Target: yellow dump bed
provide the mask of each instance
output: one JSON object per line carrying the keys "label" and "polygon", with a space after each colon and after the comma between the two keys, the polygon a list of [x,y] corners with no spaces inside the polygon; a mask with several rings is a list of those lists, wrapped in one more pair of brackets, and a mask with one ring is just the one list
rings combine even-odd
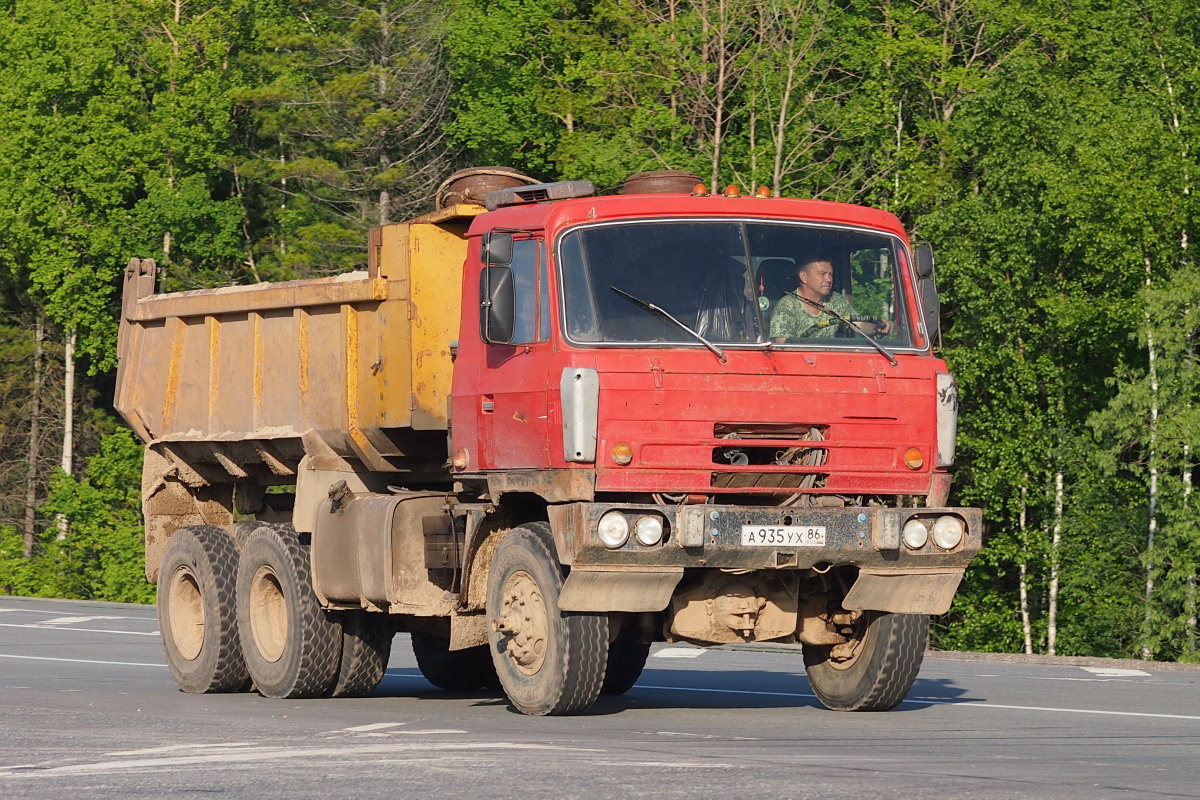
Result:
{"label": "yellow dump bed", "polygon": [[451,382],[450,345],[458,333],[466,229],[482,208],[461,204],[372,231],[367,270],[323,278],[155,295],[155,261],[133,259],[127,267],[120,325],[116,408],[144,441],[164,446],[179,460],[224,468],[236,481],[257,463],[265,473],[286,477],[304,455],[329,461],[355,459],[371,470],[414,472],[416,462],[443,459],[448,400]]}

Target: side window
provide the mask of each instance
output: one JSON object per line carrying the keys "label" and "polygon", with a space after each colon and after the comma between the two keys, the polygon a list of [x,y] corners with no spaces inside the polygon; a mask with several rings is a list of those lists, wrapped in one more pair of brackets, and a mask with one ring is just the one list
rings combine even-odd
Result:
{"label": "side window", "polygon": [[548,290],[545,271],[544,244],[541,240],[526,239],[515,241],[511,266],[514,280],[515,310],[514,334],[510,344],[525,344],[549,340]]}
{"label": "side window", "polygon": [[894,262],[893,252],[889,246],[853,251],[850,255],[850,285],[848,289],[855,311],[863,315],[893,321],[893,329],[888,335],[897,337],[905,326],[902,311],[897,308],[895,282],[897,275]]}

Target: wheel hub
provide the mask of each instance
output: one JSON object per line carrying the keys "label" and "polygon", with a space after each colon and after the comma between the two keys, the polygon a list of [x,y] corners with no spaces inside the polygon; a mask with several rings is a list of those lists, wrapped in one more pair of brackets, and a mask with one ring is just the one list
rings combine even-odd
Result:
{"label": "wheel hub", "polygon": [[546,657],[549,621],[543,596],[537,583],[529,573],[518,570],[509,577],[503,589],[503,601],[499,617],[493,621],[493,628],[502,635],[504,651],[517,669],[524,674],[533,676],[541,667]]}
{"label": "wheel hub", "polygon": [[265,660],[272,663],[277,662],[283,655],[288,635],[287,602],[277,576],[268,566],[260,567],[253,577],[249,594],[251,630],[256,648]]}
{"label": "wheel hub", "polygon": [[170,611],[169,620],[172,639],[181,657],[189,661],[195,660],[200,654],[203,644],[206,624],[203,601],[197,578],[189,568],[181,567],[172,575],[168,593]]}

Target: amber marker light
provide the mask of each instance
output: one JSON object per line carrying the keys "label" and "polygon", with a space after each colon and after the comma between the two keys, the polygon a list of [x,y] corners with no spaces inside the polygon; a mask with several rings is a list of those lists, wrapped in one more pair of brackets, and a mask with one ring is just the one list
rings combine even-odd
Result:
{"label": "amber marker light", "polygon": [[919,448],[913,447],[906,450],[903,458],[905,466],[912,470],[920,469],[924,463],[924,456],[922,452]]}
{"label": "amber marker light", "polygon": [[628,465],[632,462],[633,456],[632,447],[626,443],[619,443],[613,447],[611,453],[613,461],[620,466],[624,466]]}
{"label": "amber marker light", "polygon": [[737,197],[741,195],[741,190],[737,185],[731,184],[726,187],[724,192],[724,196],[729,197]]}
{"label": "amber marker light", "polygon": [[771,195],[769,187],[765,185],[761,185],[758,189],[755,194],[756,197],[761,198],[769,198]]}
{"label": "amber marker light", "polygon": [[691,194],[694,196],[703,196],[708,194],[706,185],[702,183],[699,183],[694,186]]}
{"label": "amber marker light", "polygon": [[469,465],[469,453],[465,448],[457,450],[453,458],[452,463],[454,468],[460,470],[466,469]]}

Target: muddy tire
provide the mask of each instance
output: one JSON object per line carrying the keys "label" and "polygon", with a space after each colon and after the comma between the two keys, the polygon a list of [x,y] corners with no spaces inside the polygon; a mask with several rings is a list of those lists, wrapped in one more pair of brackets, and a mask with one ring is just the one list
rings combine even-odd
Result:
{"label": "muddy tire", "polygon": [[449,691],[472,691],[482,688],[495,688],[497,681],[495,670],[488,647],[484,645],[458,650],[449,650],[449,639],[426,632],[413,632],[411,636],[413,652],[422,675],[434,686]]}
{"label": "muddy tire", "polygon": [[491,655],[502,687],[515,708],[529,715],[567,715],[584,713],[596,701],[604,680],[608,651],[608,617],[604,614],[561,612],[557,606],[563,578],[547,523],[537,522],[509,531],[497,547],[489,569],[486,601]]}
{"label": "muddy tire", "polygon": [[217,693],[242,691],[248,688],[248,672],[242,653],[236,620],[235,592],[238,556],[234,543],[224,530],[213,526],[195,526],[178,530],[170,538],[164,551],[157,590],[157,611],[162,640],[169,668],[181,690],[192,693]]}
{"label": "muddy tire", "polygon": [[831,648],[804,646],[803,651],[808,677],[815,694],[827,708],[840,711],[884,711],[892,709],[903,700],[916,680],[929,639],[929,616],[868,611],[858,623],[859,645],[851,657],[839,661],[831,657]]}
{"label": "muddy tire", "polygon": [[247,667],[257,690],[268,698],[297,698],[329,695],[338,676],[342,642],[342,629],[319,604],[312,587],[308,547],[301,545],[291,526],[262,525],[243,541],[237,583],[238,625]]}
{"label": "muddy tire", "polygon": [[640,633],[632,627],[623,627],[617,637],[610,642],[604,681],[601,690],[601,695],[623,695],[635,685],[645,666],[651,646],[649,642],[640,641]]}
{"label": "muddy tire", "polygon": [[393,632],[389,621],[384,614],[362,611],[348,611],[339,613],[342,636],[341,655],[338,675],[333,687],[331,697],[362,697],[370,694],[383,678],[390,655]]}

